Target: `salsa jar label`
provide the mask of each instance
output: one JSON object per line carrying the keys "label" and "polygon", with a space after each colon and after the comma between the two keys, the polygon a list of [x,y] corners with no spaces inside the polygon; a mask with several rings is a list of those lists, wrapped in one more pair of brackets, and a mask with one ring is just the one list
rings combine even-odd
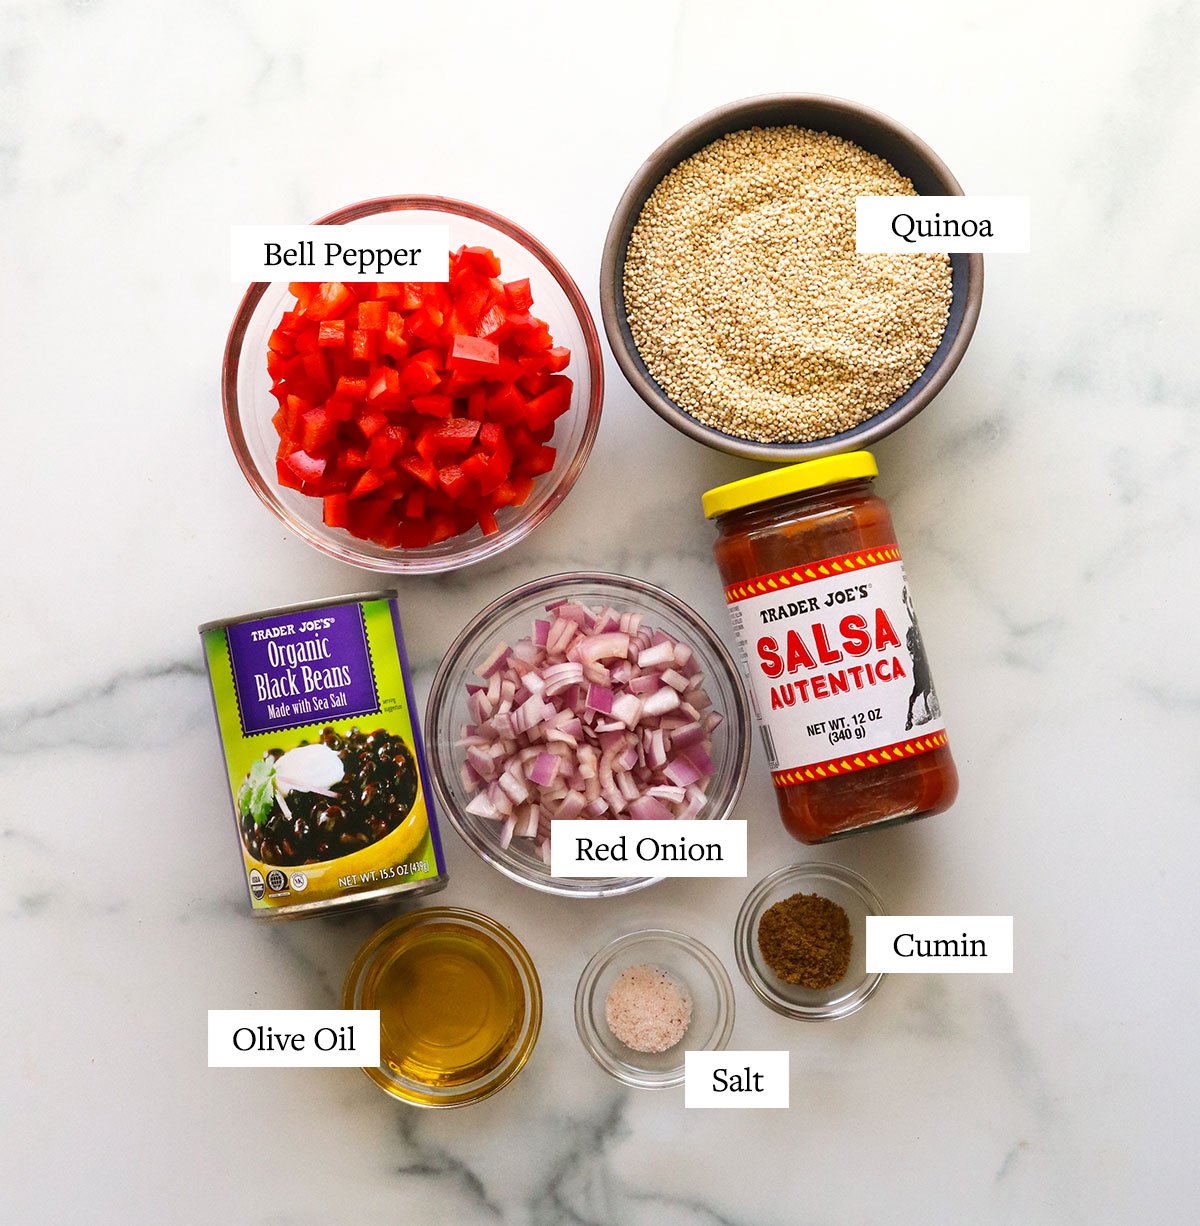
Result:
{"label": "salsa jar label", "polygon": [[310,914],[348,903],[439,889],[445,882],[444,862],[426,782],[427,772],[394,597],[384,593],[285,609],[201,627],[248,893],[255,914]]}
{"label": "salsa jar label", "polygon": [[944,726],[897,545],[891,544],[813,562],[729,585],[725,592],[752,700],[776,786],[782,788],[879,766],[945,746]]}

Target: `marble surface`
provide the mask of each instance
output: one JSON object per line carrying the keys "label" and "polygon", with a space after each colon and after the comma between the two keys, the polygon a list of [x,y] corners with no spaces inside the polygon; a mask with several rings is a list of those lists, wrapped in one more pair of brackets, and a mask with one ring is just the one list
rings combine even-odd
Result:
{"label": "marble surface", "polygon": [[[370,1220],[520,1226],[788,1226],[813,1223],[1100,1223],[1193,1221],[1195,1209],[1197,839],[1196,490],[1200,482],[1193,219],[1200,13],[1177,0],[1096,9],[1080,0],[1016,0],[1000,9],[939,1],[818,6],[779,3],[375,4],[7,0],[0,4],[0,189],[6,512],[0,650],[0,929],[4,977],[0,1221],[19,1223],[241,1222],[277,1226]],[[964,784],[950,815],[817,850],[800,849],[779,828],[759,750],[739,813],[751,823],[750,878],[799,858],[838,860],[866,874],[896,913],[1014,914],[1017,969],[1012,976],[893,977],[861,1013],[836,1025],[794,1025],[762,1008],[739,979],[735,1046],[792,1050],[791,1112],[684,1112],[681,1091],[622,1091],[581,1050],[570,1015],[575,978],[602,937],[650,920],[691,930],[733,966],[732,923],[747,882],[667,882],[630,899],[588,905],[535,896],[493,873],[446,830],[452,884],[440,900],[482,907],[522,935],[543,973],[548,1015],[532,1064],[504,1094],[463,1112],[425,1113],[390,1102],[354,1070],[213,1070],[204,1067],[207,1008],[332,1006],[352,952],[384,913],[286,926],[252,924],[237,871],[195,625],[212,617],[362,588],[365,576],[321,557],[274,522],[242,480],[224,436],[216,375],[239,290],[226,276],[230,221],[304,221],[357,198],[414,190],[473,198],[519,220],[556,250],[596,307],[599,252],[612,207],[643,155],[685,120],[734,96],[789,89],[839,94],[878,106],[925,136],[971,191],[1033,196],[1035,254],[989,258],[982,320],[962,367],[930,410],[877,448]],[[465,574],[404,583],[407,630],[423,696],[450,631],[508,586],[561,567],[610,567],[665,583],[728,633],[698,493],[752,469],[681,438],[641,405],[609,359],[605,417],[592,463],[551,522],[503,558]]]}

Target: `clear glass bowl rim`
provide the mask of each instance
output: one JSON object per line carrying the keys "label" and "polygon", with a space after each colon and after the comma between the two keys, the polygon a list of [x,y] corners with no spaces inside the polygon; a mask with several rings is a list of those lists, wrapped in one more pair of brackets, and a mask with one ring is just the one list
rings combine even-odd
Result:
{"label": "clear glass bowl rim", "polygon": [[736,1014],[736,1002],[732,981],[723,963],[708,946],[685,933],[671,929],[642,929],[616,938],[597,951],[585,966],[577,984],[574,1009],[576,1028],[583,1046],[602,1069],[624,1084],[640,1088],[662,1088],[681,1085],[684,1080],[684,1066],[681,1062],[677,1069],[662,1075],[639,1075],[614,1061],[592,1022],[588,1001],[598,979],[621,953],[640,943],[652,941],[666,941],[687,952],[707,971],[715,987],[718,1006],[718,1022],[713,1034],[703,1046],[691,1050],[722,1050],[727,1046],[733,1031]]}
{"label": "clear glass bowl rim", "polygon": [[851,889],[864,900],[868,914],[887,914],[881,899],[869,882],[855,871],[838,864],[820,861],[810,861],[785,866],[770,873],[757,883],[746,896],[735,922],[735,955],[738,966],[745,980],[762,1002],[784,1016],[811,1022],[844,1018],[858,1011],[879,988],[884,978],[883,972],[867,973],[850,995],[828,1005],[803,1008],[777,994],[758,972],[752,959],[756,933],[755,919],[760,915],[764,901],[781,882],[799,885],[825,877],[832,877]]}
{"label": "clear glass bowl rim", "polygon": [[[751,746],[749,730],[751,715],[742,680],[730,653],[707,622],[677,597],[654,584],[634,577],[603,571],[562,572],[527,582],[497,597],[472,618],[447,649],[437,669],[426,707],[424,728],[432,789],[441,814],[445,816],[466,844],[484,860],[513,881],[545,893],[574,898],[616,897],[639,890],[663,880],[659,877],[617,878],[578,888],[556,884],[552,877],[535,878],[512,866],[502,850],[477,837],[473,829],[460,818],[449,787],[443,781],[441,744],[448,730],[453,741],[458,735],[453,729],[442,729],[439,713],[447,710],[453,701],[456,686],[463,684],[465,656],[475,641],[484,638],[489,625],[506,617],[512,606],[536,595],[552,596],[558,588],[586,586],[590,584],[626,586],[651,603],[661,603],[687,625],[724,670],[735,697],[736,712],[723,712],[728,735],[733,738],[732,753],[736,775],[726,806],[704,820],[726,820],[740,798],[748,772]],[[451,770],[458,769],[453,761],[447,762]]]}
{"label": "clear glass bowl rim", "polygon": [[343,1008],[358,1009],[358,991],[364,971],[372,960],[395,934],[405,929],[436,921],[450,921],[482,930],[495,939],[518,968],[530,1017],[526,1033],[521,1041],[496,1068],[495,1075],[484,1083],[447,1095],[445,1101],[425,1102],[410,1097],[377,1067],[364,1067],[363,1071],[371,1081],[392,1097],[414,1106],[431,1109],[446,1109],[469,1105],[490,1097],[510,1083],[525,1066],[533,1052],[540,1032],[543,1010],[543,999],[540,979],[533,961],[523,944],[507,927],[483,913],[470,909],[451,906],[421,907],[399,915],[376,930],[360,948],[349,968],[343,989]]}
{"label": "clear glass bowl rim", "polygon": [[497,533],[477,539],[470,546],[446,557],[427,558],[397,548],[387,560],[359,553],[352,545],[325,536],[303,521],[292,516],[253,461],[242,427],[238,406],[238,376],[244,340],[255,311],[272,282],[252,282],[239,303],[224,349],[221,377],[223,411],[228,438],[243,475],[262,503],[289,529],[324,554],[360,568],[387,574],[441,574],[493,557],[523,540],[559,506],[574,486],[589,457],[598,433],[603,401],[603,359],[594,318],[578,286],[562,264],[538,239],[506,217],[469,202],[435,195],[379,196],[347,206],[317,219],[316,225],[343,224],[382,213],[413,210],[449,213],[491,226],[527,249],[547,270],[565,294],[584,336],[590,393],[586,408],[572,409],[586,414],[582,438],[551,495],[534,512]]}

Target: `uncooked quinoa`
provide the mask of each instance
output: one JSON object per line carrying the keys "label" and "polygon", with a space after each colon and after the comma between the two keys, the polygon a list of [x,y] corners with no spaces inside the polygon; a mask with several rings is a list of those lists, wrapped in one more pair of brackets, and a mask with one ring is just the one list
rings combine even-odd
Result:
{"label": "uncooked quinoa", "polygon": [[609,1029],[617,1040],[631,1049],[643,1053],[661,1053],[673,1047],[683,1038],[691,1022],[693,1005],[690,993],[664,970],[646,963],[626,968],[617,977],[606,998],[605,1015]]}
{"label": "uncooked quinoa", "polygon": [[625,306],[634,341],[650,373],[674,402],[703,422],[737,436],[763,442],[810,441],[853,427],[887,407],[918,379],[945,332],[951,300],[951,266],[946,254],[856,254],[855,199],[860,195],[916,195],[914,185],[885,160],[842,138],[794,126],[750,129],[726,135],[679,164],[654,188],[632,233],[624,269]]}

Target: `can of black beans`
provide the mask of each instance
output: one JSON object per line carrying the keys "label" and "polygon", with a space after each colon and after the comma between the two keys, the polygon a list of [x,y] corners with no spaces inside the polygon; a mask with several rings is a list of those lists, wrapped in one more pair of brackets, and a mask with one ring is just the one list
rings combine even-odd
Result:
{"label": "can of black beans", "polygon": [[261,918],[298,918],[346,907],[435,892],[448,882],[436,823],[395,592],[389,591],[296,605],[210,623],[200,627],[252,913]]}

